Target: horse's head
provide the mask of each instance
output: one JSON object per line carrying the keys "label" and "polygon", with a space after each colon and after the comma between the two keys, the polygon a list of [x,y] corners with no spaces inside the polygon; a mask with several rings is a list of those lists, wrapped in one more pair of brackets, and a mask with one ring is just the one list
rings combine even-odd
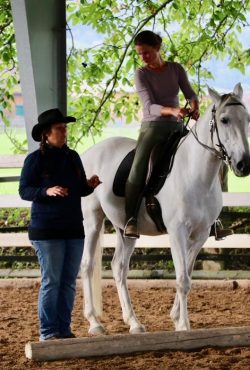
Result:
{"label": "horse's head", "polygon": [[221,95],[211,88],[208,88],[209,94],[214,104],[212,112],[212,120],[210,121],[212,138],[215,145],[227,158],[236,176],[246,176],[250,174],[250,159],[248,139],[250,116],[242,100],[243,91],[240,82],[234,88],[232,93]]}

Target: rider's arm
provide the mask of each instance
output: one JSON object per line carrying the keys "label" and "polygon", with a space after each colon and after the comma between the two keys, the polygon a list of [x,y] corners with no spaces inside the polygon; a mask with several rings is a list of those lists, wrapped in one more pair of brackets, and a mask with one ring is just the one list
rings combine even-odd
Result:
{"label": "rider's arm", "polygon": [[153,92],[147,77],[145,70],[142,68],[135,71],[135,82],[136,90],[138,94],[143,107],[144,115],[148,117],[151,116],[161,116],[161,110],[163,106],[159,104],[157,104],[156,99],[154,96]]}
{"label": "rider's arm", "polygon": [[199,103],[198,98],[191,85],[188,79],[188,77],[185,70],[184,69],[180,64],[176,63],[176,65],[178,69],[178,73],[179,85],[186,99],[189,101],[191,109],[190,109],[189,113],[192,118],[196,120],[199,118]]}

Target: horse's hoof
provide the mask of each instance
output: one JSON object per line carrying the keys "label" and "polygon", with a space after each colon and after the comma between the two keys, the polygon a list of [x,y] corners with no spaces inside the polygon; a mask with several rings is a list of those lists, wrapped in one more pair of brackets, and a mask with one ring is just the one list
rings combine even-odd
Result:
{"label": "horse's hoof", "polygon": [[145,326],[141,325],[139,326],[137,326],[130,329],[129,332],[131,334],[138,334],[146,332]]}
{"label": "horse's hoof", "polygon": [[96,336],[105,334],[105,330],[103,326],[101,325],[94,327],[89,329],[88,333],[93,336]]}
{"label": "horse's hoof", "polygon": [[190,329],[190,325],[177,325],[175,330],[178,331],[189,331]]}

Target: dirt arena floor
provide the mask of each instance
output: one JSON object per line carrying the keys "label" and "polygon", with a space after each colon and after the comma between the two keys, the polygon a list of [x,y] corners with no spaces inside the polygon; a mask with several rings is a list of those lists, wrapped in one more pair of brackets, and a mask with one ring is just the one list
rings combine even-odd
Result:
{"label": "dirt arena floor", "polygon": [[[66,370],[114,370],[118,369],[127,370],[209,370],[250,370],[250,348],[236,348],[218,349],[208,348],[186,352],[161,351],[130,355],[71,360],[39,363],[26,359],[24,351],[25,343],[38,340],[37,297],[38,297],[39,281],[21,284],[12,281],[11,285],[7,283],[0,284],[0,307],[1,311],[0,332],[0,370],[45,369]],[[194,282],[192,290],[189,296],[189,311],[192,328],[206,328],[232,326],[250,326],[250,282],[234,282]],[[164,282],[165,288],[160,281],[153,283],[145,282],[130,283],[130,291],[135,310],[139,318],[146,327],[148,331],[173,330],[173,326],[169,316],[175,293],[173,282]],[[103,322],[106,327],[108,336],[119,333],[127,333],[128,329],[122,320],[120,307],[115,288],[111,281],[105,283],[103,288],[104,308]],[[72,328],[75,334],[80,337],[87,336],[87,323],[82,314],[83,308],[81,290],[78,286],[76,301],[73,316]]]}

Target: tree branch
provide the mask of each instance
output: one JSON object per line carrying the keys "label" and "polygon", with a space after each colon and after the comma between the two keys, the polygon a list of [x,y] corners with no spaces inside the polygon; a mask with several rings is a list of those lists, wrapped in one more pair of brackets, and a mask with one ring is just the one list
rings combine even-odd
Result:
{"label": "tree branch", "polygon": [[[94,126],[97,119],[100,113],[102,108],[112,94],[114,89],[117,82],[118,75],[128,51],[128,50],[132,43],[135,37],[147,23],[157,15],[163,9],[169,4],[174,1],[172,0],[168,0],[163,2],[161,6],[156,9],[155,10],[152,14],[140,22],[139,23],[135,30],[134,34],[133,35],[127,44],[119,62],[119,63],[113,75],[107,83],[106,87],[101,97],[99,106],[95,112],[94,118],[93,119],[91,123],[88,127],[87,129],[88,131]],[[84,133],[77,141],[75,145],[75,146],[80,142],[84,135]],[[109,89],[110,86],[110,91]]]}

